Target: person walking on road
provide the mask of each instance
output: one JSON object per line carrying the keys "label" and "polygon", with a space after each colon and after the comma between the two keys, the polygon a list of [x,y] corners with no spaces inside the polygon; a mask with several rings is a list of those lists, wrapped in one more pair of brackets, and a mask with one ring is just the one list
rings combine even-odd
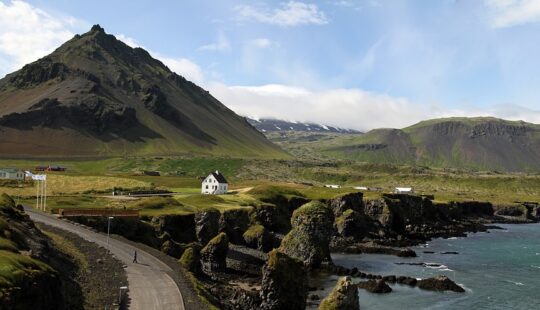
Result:
{"label": "person walking on road", "polygon": [[134,254],[133,263],[138,263],[137,258],[137,252],[135,249]]}

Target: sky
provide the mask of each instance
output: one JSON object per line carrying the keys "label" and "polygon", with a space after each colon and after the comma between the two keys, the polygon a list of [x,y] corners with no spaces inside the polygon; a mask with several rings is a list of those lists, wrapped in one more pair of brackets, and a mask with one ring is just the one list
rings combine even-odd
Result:
{"label": "sky", "polygon": [[306,121],[361,130],[384,127],[401,128],[425,119],[454,116],[489,116],[540,123],[540,0],[426,0],[242,1],[234,0],[130,1],[125,0],[107,1],[39,0],[17,1],[0,0],[0,77],[46,55],[77,33],[87,32],[93,24],[98,24],[129,45],[143,47],[177,73],[200,85],[238,114],[258,118],[270,117],[293,121]]}

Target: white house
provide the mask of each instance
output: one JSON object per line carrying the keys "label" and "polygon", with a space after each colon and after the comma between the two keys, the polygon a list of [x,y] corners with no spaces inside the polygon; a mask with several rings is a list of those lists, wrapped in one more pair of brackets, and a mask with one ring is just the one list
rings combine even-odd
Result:
{"label": "white house", "polygon": [[201,190],[201,194],[212,194],[216,195],[225,194],[228,192],[228,183],[225,177],[220,172],[216,170],[216,171],[211,173],[203,180]]}
{"label": "white house", "polygon": [[7,168],[0,168],[0,179],[13,180],[23,181],[25,178],[25,173],[22,171],[17,169]]}
{"label": "white house", "polygon": [[396,187],[394,191],[394,193],[401,194],[409,194],[413,193],[413,189],[410,187]]}

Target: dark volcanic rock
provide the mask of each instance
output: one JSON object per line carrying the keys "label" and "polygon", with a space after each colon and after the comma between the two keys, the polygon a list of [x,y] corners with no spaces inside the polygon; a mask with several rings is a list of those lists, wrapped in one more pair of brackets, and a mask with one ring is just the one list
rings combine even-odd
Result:
{"label": "dark volcanic rock", "polygon": [[328,296],[322,300],[319,309],[322,310],[360,310],[359,299],[356,285],[354,285],[349,277],[343,277],[338,280],[336,285]]}
{"label": "dark volcanic rock", "polygon": [[186,215],[168,215],[160,216],[152,218],[152,224],[155,228],[158,235],[164,234],[165,232],[169,234],[172,239],[178,242],[183,243],[188,243],[193,242],[197,240],[195,230],[195,222],[193,214],[188,214]]}
{"label": "dark volcanic rock", "polygon": [[329,204],[333,211],[335,216],[337,217],[341,215],[348,210],[353,210],[358,212],[362,212],[364,204],[363,201],[363,193],[359,192],[355,193],[352,193],[341,195],[330,200]]}
{"label": "dark volcanic rock", "polygon": [[203,270],[207,273],[211,273],[215,271],[224,270],[226,267],[226,263],[227,253],[229,249],[228,237],[225,233],[221,233],[209,241],[205,247],[201,251],[201,259]]}
{"label": "dark volcanic rock", "polygon": [[417,286],[422,289],[426,290],[437,291],[447,291],[460,292],[465,292],[465,290],[447,277],[445,276],[436,276],[436,277],[425,279],[418,281]]}
{"label": "dark volcanic rock", "polygon": [[268,259],[263,268],[263,274],[261,290],[261,295],[262,303],[260,309],[267,310],[277,310],[281,309],[296,310],[304,310],[306,306],[306,299],[308,294],[307,273],[301,261],[290,257],[289,256],[275,249],[268,254]]}
{"label": "dark volcanic rock", "polygon": [[399,257],[417,257],[416,252],[414,250],[410,249],[406,249],[399,251],[400,252],[396,255]]}
{"label": "dark volcanic rock", "polygon": [[300,258],[310,268],[320,266],[321,262],[331,261],[329,245],[331,236],[333,231],[333,212],[326,204],[319,202],[311,202],[295,210],[291,219],[292,229],[284,238],[281,243],[280,250],[292,257]]}
{"label": "dark volcanic rock", "polygon": [[411,286],[415,286],[417,283],[417,279],[409,277],[403,276],[399,276],[397,279],[397,283]]}
{"label": "dark volcanic rock", "polygon": [[160,249],[162,252],[168,255],[176,258],[180,258],[184,252],[185,249],[183,245],[178,243],[171,239],[163,242]]}
{"label": "dark volcanic rock", "polygon": [[200,260],[201,256],[200,252],[201,250],[199,245],[194,244],[187,248],[182,255],[179,261],[182,266],[193,274],[197,274],[201,273],[202,269]]}
{"label": "dark volcanic rock", "polygon": [[204,245],[211,239],[217,235],[219,231],[219,226],[220,212],[215,209],[210,209],[203,211],[197,212],[195,215],[195,229],[197,238],[200,243]]}
{"label": "dark volcanic rock", "polygon": [[370,280],[362,282],[357,283],[358,287],[366,290],[372,293],[388,293],[392,292],[392,288],[386,284],[385,280],[384,279],[380,279],[378,280]]}
{"label": "dark volcanic rock", "polygon": [[243,244],[244,240],[243,236],[244,232],[248,229],[250,221],[248,212],[245,210],[230,210],[222,212],[219,222],[219,231],[224,232],[228,235],[230,242],[234,244]]}
{"label": "dark volcanic rock", "polygon": [[264,226],[258,224],[250,226],[248,230],[243,234],[243,238],[247,246],[256,249],[260,250],[264,252],[268,252],[273,249],[276,245],[276,240],[273,234],[267,230]]}
{"label": "dark volcanic rock", "polygon": [[271,230],[277,232],[284,233],[288,232],[291,228],[290,219],[289,221],[291,215],[289,210],[284,206],[265,205],[254,207],[254,208],[250,215],[253,223],[257,223],[262,225]]}

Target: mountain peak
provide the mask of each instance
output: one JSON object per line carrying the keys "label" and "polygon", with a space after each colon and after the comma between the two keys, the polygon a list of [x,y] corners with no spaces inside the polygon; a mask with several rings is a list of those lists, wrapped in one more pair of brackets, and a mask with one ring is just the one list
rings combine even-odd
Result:
{"label": "mountain peak", "polygon": [[94,24],[96,25],[93,25],[90,31],[91,32],[100,32],[105,33],[104,27],[103,29],[99,24]]}

